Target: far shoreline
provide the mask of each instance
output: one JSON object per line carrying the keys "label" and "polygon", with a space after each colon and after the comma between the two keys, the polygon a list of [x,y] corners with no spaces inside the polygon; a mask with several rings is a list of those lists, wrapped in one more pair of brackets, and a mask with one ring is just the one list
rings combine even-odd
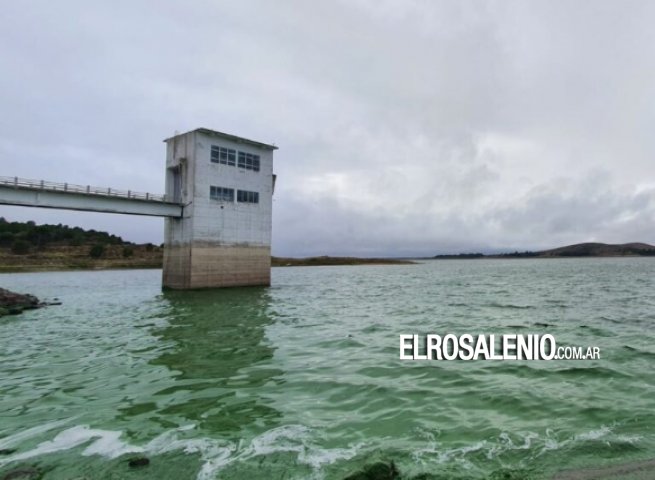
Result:
{"label": "far shoreline", "polygon": [[[5,273],[65,272],[88,271],[125,270],[158,269],[163,269],[162,261],[143,263],[106,259],[95,262],[88,260],[81,264],[77,262],[50,264],[39,264],[37,258],[31,258],[32,265],[29,261],[23,264],[0,265],[0,274]],[[282,268],[291,267],[322,266],[351,266],[374,265],[414,265],[418,259],[396,258],[335,257],[328,256],[299,258],[293,257],[271,257],[271,267],[278,267]]]}
{"label": "far shoreline", "polygon": [[471,261],[484,260],[554,260],[577,259],[590,259],[613,258],[655,258],[653,255],[625,255],[617,254],[615,255],[580,255],[576,256],[572,255],[568,256],[535,256],[529,257],[513,256],[491,255],[480,257],[460,257],[447,255],[434,257],[419,257],[412,259],[418,261],[438,261],[461,260]]}
{"label": "far shoreline", "polygon": [[[272,259],[271,268],[310,267],[339,266],[382,266],[405,265],[416,265],[426,261],[465,261],[488,260],[555,260],[578,259],[612,259],[621,258],[642,259],[655,257],[640,255],[622,255],[575,256],[549,256],[517,257],[492,255],[480,257],[460,257],[447,255],[435,257],[379,258],[347,257],[306,257],[302,258],[290,257],[280,257]],[[164,267],[160,264],[156,265],[146,264],[112,265],[105,262],[101,265],[87,265],[83,266],[73,265],[0,265],[0,274],[27,273],[68,272],[115,271],[134,270],[160,270]]]}

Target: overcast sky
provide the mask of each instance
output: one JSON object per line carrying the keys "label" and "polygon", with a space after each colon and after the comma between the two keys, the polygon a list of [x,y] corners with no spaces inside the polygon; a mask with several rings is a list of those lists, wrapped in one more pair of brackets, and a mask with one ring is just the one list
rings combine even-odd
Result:
{"label": "overcast sky", "polygon": [[[161,193],[164,182],[165,137],[202,126],[278,145],[274,168],[278,176],[274,201],[273,254],[296,256],[320,254],[405,255],[546,248],[585,241],[655,242],[655,1],[391,1],[369,0],[319,1],[29,1],[3,2],[0,28],[0,174]],[[0,213],[8,219],[67,224],[106,230],[137,242],[163,242],[163,219],[2,206]]]}

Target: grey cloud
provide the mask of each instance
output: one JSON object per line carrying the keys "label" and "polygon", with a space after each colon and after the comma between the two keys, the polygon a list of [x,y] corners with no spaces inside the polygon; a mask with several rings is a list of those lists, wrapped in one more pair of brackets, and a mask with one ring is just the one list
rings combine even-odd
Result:
{"label": "grey cloud", "polygon": [[[181,4],[142,1],[95,2],[30,0],[6,5],[0,25],[0,105],[0,173],[157,192],[163,190],[163,137],[202,125],[280,145],[275,164],[279,178],[274,207],[274,253],[285,255],[338,254],[406,255],[510,248],[527,249],[590,240],[655,242],[655,236],[647,226],[653,219],[652,161],[655,145],[651,129],[655,97],[654,7],[651,2],[477,1],[378,1],[306,2],[301,0],[232,2],[192,1]],[[108,229],[132,240],[161,242],[163,227],[161,220],[2,207],[0,214],[12,218]]]}
{"label": "grey cloud", "polygon": [[545,247],[552,245],[554,240],[564,244],[582,240],[593,241],[624,242],[626,238],[639,235],[648,235],[648,229],[655,219],[655,188],[639,192],[630,190],[612,189],[608,176],[593,177],[589,179],[575,182],[565,179],[556,180],[533,190],[521,202],[496,212],[494,218],[498,223],[501,231],[513,229],[516,236],[525,242],[533,238],[532,243]]}

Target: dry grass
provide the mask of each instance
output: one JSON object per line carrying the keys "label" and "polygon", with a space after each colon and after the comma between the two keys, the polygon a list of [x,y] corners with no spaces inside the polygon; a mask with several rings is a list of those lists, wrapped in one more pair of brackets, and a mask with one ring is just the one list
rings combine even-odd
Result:
{"label": "dry grass", "polygon": [[129,257],[123,257],[123,251],[124,247],[119,245],[107,245],[102,258],[94,259],[89,256],[91,245],[81,246],[49,246],[43,249],[31,252],[25,255],[15,255],[8,249],[0,249],[0,272],[47,271],[84,269],[146,268],[162,268],[163,250],[155,246],[150,252],[145,245],[136,245],[128,247],[133,250],[133,255]]}

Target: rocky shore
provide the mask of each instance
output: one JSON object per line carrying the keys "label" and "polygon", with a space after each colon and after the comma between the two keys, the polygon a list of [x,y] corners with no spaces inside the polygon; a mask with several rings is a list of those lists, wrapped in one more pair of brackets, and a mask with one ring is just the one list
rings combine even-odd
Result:
{"label": "rocky shore", "polygon": [[29,310],[43,307],[49,305],[58,305],[60,302],[43,302],[33,295],[16,293],[6,289],[0,288],[0,317],[6,315],[20,314],[25,310]]}

